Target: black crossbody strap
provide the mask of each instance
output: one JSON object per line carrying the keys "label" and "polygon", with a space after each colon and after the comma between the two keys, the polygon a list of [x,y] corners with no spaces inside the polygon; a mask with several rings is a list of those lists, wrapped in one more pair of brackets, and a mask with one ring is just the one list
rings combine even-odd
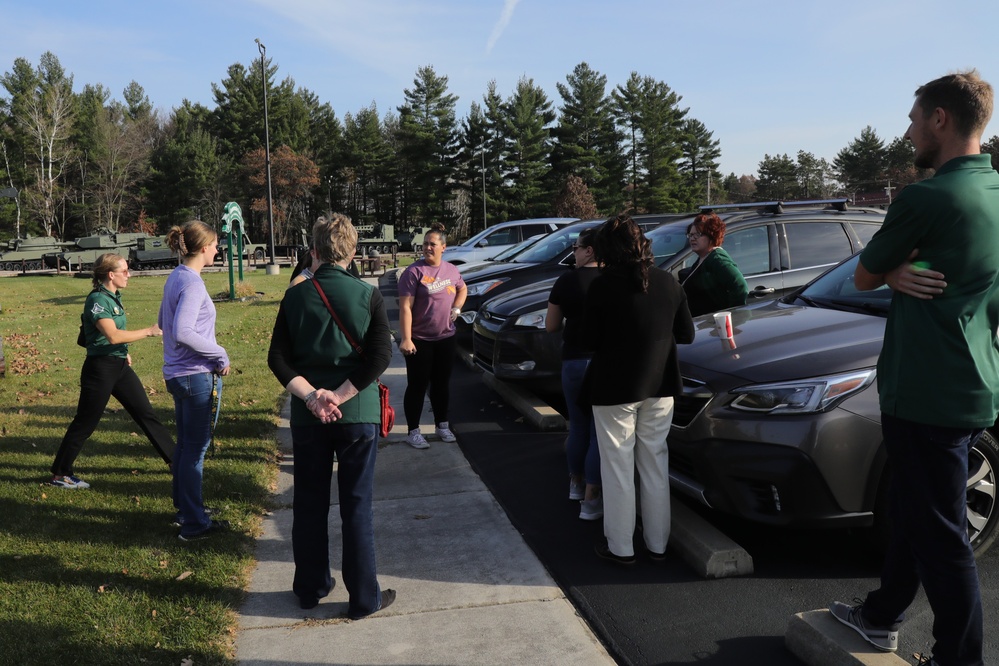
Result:
{"label": "black crossbody strap", "polygon": [[345,327],[333,308],[332,307],[325,293],[315,278],[310,280],[319,294],[327,309],[338,326],[341,330],[351,346],[359,355],[363,356],[363,349],[354,339]]}

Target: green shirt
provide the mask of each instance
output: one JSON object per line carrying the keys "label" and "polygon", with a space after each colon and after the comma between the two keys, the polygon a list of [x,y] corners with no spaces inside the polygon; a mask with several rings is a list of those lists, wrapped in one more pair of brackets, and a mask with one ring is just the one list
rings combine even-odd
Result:
{"label": "green shirt", "polygon": [[895,292],[886,327],[884,344],[877,367],[881,411],[912,422],[955,428],[992,427],[999,411],[999,173],[992,169],[989,154],[962,156],[946,162],[931,179],[907,186],[889,208],[884,224],[861,254],[860,261],[869,273],[884,274],[904,262],[914,248],[919,251],[916,261],[925,262],[930,269],[943,273],[947,286],[942,294],[926,301]]}
{"label": "green shirt", "polygon": [[95,325],[99,319],[111,318],[118,330],[126,330],[126,314],[120,299],[120,292],[112,293],[100,285],[87,296],[82,316],[82,320],[88,356],[114,356],[125,358],[128,354],[128,343],[111,344]]}

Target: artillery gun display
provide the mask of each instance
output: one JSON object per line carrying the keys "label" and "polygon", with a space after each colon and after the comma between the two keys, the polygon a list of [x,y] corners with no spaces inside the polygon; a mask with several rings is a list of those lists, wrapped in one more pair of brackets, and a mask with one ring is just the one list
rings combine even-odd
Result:
{"label": "artillery gun display", "polygon": [[41,270],[44,266],[43,256],[47,253],[58,252],[74,245],[70,242],[62,242],[51,236],[35,237],[30,236],[25,238],[16,238],[8,240],[4,249],[0,250],[0,270],[12,271],[25,270]]}

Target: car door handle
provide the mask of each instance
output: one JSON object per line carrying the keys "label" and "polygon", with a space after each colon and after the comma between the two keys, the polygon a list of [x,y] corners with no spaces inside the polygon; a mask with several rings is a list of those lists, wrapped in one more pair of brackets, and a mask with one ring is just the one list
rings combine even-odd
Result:
{"label": "car door handle", "polygon": [[759,297],[769,295],[775,293],[775,288],[768,288],[763,286],[759,286],[752,290],[749,294],[750,297]]}

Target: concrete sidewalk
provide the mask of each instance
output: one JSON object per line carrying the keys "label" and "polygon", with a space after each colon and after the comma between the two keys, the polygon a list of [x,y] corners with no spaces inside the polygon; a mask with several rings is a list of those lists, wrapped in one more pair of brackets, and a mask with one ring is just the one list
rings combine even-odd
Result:
{"label": "concrete sidewalk", "polygon": [[340,573],[340,523],[335,486],[331,498],[331,535],[335,590],[314,609],[301,610],[291,588],[294,569],[291,544],[292,456],[286,406],[278,435],[284,457],[280,464],[274,514],[266,516],[256,550],[257,563],[240,616],[236,659],[246,666],[302,664],[611,664],[615,663],[557,586],[467,462],[457,445],[436,441],[429,418],[424,418],[430,449],[417,451],[403,442],[406,432],[401,403],[406,383],[404,359],[395,347],[392,362],[381,380],[389,386],[398,417],[396,429],[380,443],[375,478],[375,534],[380,585],[398,591],[397,601],[388,609],[362,621],[346,620],[347,596]]}

